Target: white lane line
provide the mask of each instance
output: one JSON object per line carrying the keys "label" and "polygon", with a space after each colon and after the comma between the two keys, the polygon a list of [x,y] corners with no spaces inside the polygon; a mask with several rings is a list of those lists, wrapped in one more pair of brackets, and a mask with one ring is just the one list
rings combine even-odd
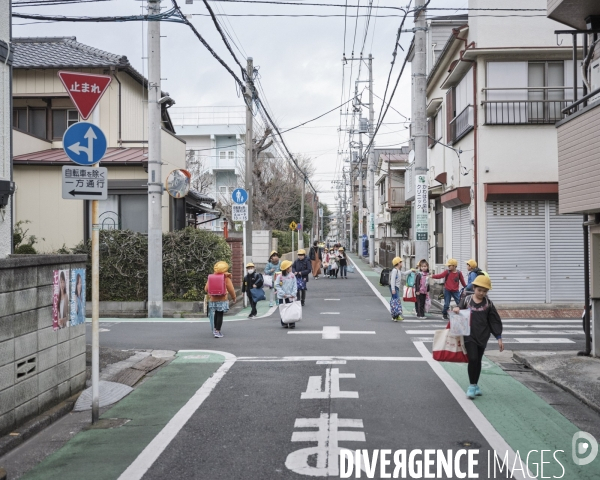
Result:
{"label": "white lane line", "polygon": [[329,362],[338,361],[385,361],[396,362],[425,361],[425,359],[421,357],[380,357],[358,356],[289,356],[287,357],[238,357],[236,361],[239,362],[290,362],[313,361]]}
{"label": "white lane line", "polygon": [[[502,332],[502,335],[510,336],[531,335],[584,335],[584,332],[577,330],[537,330],[533,331],[525,330],[506,330]],[[431,334],[435,331],[429,330],[405,330],[406,333],[410,335],[422,335]]]}
{"label": "white lane line", "polygon": [[328,298],[324,299],[324,301],[340,301],[340,299],[334,298]]}
{"label": "white lane line", "polygon": [[[478,408],[473,401],[468,399],[462,389],[458,384],[443,367],[440,363],[434,360],[431,354],[422,342],[414,342],[415,346],[439,378],[444,384],[467,415],[489,444],[491,448],[499,454],[499,458],[503,458],[507,452],[508,456],[508,465],[515,465],[516,457],[515,453],[508,444]],[[526,476],[525,472],[514,470],[511,477],[517,479],[524,480],[535,477],[529,472],[529,477]]]}
{"label": "white lane line", "polygon": [[[573,325],[511,325],[506,328],[517,329],[524,329],[528,328],[541,329],[566,328],[573,328]],[[440,328],[440,325],[432,325],[424,324],[420,326],[423,328],[430,328],[434,329],[436,328]],[[405,320],[403,323],[407,321]]]}
{"label": "white lane line", "polygon": [[341,334],[376,334],[376,331],[342,331],[339,326],[324,326],[322,330],[318,331],[315,330],[311,331],[306,331],[302,330],[298,331],[287,331],[288,334],[296,335],[317,334],[321,334],[323,339],[339,339]]}
{"label": "white lane line", "polygon": [[[508,344],[571,344],[576,343],[570,339],[562,338],[503,338],[503,343]],[[430,337],[414,337],[410,339],[414,342],[433,343],[433,336]]]}
{"label": "white lane line", "polygon": [[580,324],[583,322],[580,320],[562,319],[503,319],[501,323],[573,323]]}
{"label": "white lane line", "polygon": [[141,480],[145,474],[179,432],[210,394],[219,382],[235,362],[237,357],[229,353],[209,350],[196,350],[199,352],[217,354],[225,357],[225,361],[217,370],[195,393],[188,401],[171,419],[165,426],[129,466],[118,478],[118,480]]}
{"label": "white lane line", "polygon": [[321,360],[316,362],[317,365],[342,365],[346,364],[346,360]]}
{"label": "white lane line", "polygon": [[341,313],[339,312],[320,312],[321,315],[338,315]]}

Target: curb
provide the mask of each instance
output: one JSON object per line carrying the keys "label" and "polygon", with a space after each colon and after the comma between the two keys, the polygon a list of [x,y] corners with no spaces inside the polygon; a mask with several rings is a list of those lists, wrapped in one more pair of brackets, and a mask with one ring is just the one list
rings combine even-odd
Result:
{"label": "curb", "polygon": [[[71,412],[79,395],[75,394],[44,413],[39,415],[33,419],[13,431],[13,433],[19,433],[16,436],[6,435],[0,439],[0,458],[22,444],[47,427]],[[0,480],[6,479],[6,472],[0,468]]]}
{"label": "curb", "polygon": [[600,414],[600,405],[596,405],[587,398],[576,391],[537,369],[525,358],[520,356],[517,352],[513,352],[513,358],[517,360],[522,363],[528,367],[534,372],[543,378],[547,381],[557,386],[572,395],[583,403],[590,408]]}

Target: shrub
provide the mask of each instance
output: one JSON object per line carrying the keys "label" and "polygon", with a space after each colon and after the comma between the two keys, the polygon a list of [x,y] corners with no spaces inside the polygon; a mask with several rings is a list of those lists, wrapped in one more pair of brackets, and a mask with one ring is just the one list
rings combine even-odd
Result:
{"label": "shrub", "polygon": [[37,254],[37,252],[33,246],[28,244],[22,244],[15,249],[14,253],[17,254]]}
{"label": "shrub", "polygon": [[[292,251],[292,242],[291,231],[281,231],[275,230],[271,232],[273,238],[277,238],[278,242],[278,253],[281,255],[288,253]],[[304,241],[304,245],[308,248],[310,245],[310,239],[308,233],[303,233]],[[298,251],[298,244],[297,246],[298,236],[294,231],[294,249]]]}

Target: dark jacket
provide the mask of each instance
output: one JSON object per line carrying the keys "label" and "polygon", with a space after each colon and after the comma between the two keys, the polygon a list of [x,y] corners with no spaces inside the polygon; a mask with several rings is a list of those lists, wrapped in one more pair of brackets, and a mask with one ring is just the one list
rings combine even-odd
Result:
{"label": "dark jacket", "polygon": [[497,340],[501,338],[503,328],[501,320],[495,307],[491,301],[486,296],[482,303],[475,303],[474,296],[470,295],[461,299],[459,306],[460,309],[471,309],[471,335],[463,337],[465,342],[473,342],[482,347],[486,347],[491,332]]}
{"label": "dark jacket", "polygon": [[263,284],[263,278],[261,274],[255,271],[254,273],[245,275],[242,287],[242,293],[247,292],[249,293],[252,288],[256,288],[254,286],[255,284],[257,288],[262,288]]}
{"label": "dark jacket", "polygon": [[[427,277],[430,277],[430,275],[428,272],[425,278],[422,273],[418,273],[416,277],[415,284],[415,291],[416,293],[420,293],[421,281],[423,281],[423,277],[425,282],[427,282]],[[427,292],[431,291],[430,290],[430,286],[431,285],[427,284]]]}
{"label": "dark jacket", "polygon": [[347,266],[347,254],[346,256],[345,252],[341,252],[338,257],[339,265],[342,266]]}
{"label": "dark jacket", "polygon": [[304,280],[308,283],[308,277],[312,269],[310,260],[305,258],[302,260],[296,259],[292,266],[292,271],[294,274],[299,272]]}
{"label": "dark jacket", "polygon": [[322,250],[318,247],[312,246],[310,249],[309,254],[309,258],[311,261],[318,260],[322,260]]}

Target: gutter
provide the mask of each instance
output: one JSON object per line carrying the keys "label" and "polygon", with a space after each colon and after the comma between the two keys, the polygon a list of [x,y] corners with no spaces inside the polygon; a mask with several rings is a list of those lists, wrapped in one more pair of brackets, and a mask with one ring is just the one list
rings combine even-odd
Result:
{"label": "gutter", "polygon": [[117,71],[114,67],[110,67],[114,77],[118,84],[118,143],[121,148],[122,146],[122,85],[117,75]]}

